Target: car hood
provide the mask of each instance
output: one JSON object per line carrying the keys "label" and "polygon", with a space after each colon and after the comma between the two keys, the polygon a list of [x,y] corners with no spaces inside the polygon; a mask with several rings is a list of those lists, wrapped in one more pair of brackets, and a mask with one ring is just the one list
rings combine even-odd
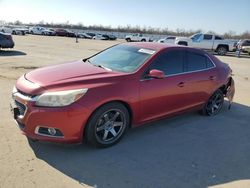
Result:
{"label": "car hood", "polygon": [[28,73],[25,75],[25,79],[42,87],[47,89],[55,87],[58,87],[58,85],[66,85],[70,83],[77,83],[81,82],[81,84],[88,84],[93,83],[93,81],[97,82],[97,79],[100,83],[100,79],[107,78],[105,77],[110,77],[119,76],[126,73],[120,73],[106,70],[101,68],[82,61],[76,61],[78,62],[73,62],[62,64],[55,65],[37,69]]}

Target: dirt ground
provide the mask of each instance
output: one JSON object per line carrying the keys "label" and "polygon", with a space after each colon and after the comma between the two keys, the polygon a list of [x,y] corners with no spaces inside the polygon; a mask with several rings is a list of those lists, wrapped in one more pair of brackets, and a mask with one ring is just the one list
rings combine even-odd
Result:
{"label": "dirt ground", "polygon": [[0,164],[0,188],[15,187],[45,187],[49,188],[62,187],[125,187],[151,187],[155,188],[178,187],[237,187],[241,188],[250,187],[250,104],[250,56],[245,56],[237,59],[232,53],[225,57],[217,56],[222,60],[230,65],[233,70],[236,87],[236,93],[232,109],[228,111],[226,103],[220,114],[214,117],[203,117],[194,112],[173,118],[155,122],[143,127],[130,130],[120,143],[111,148],[103,149],[97,149],[84,145],[66,145],[36,142],[29,142],[26,137],[22,135],[13,120],[9,107],[12,89],[16,79],[26,72],[38,67],[80,59],[86,57],[121,41],[100,41],[79,39],[79,44],[72,38],[37,36],[27,35],[29,36],[13,36],[16,44],[15,49],[8,51],[0,51]]}

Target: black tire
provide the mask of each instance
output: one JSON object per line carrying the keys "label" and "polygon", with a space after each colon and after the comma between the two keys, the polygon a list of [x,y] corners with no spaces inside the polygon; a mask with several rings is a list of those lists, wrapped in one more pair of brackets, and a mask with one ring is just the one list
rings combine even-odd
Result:
{"label": "black tire", "polygon": [[188,46],[188,43],[184,41],[180,41],[179,43],[178,41],[178,45],[187,46]]}
{"label": "black tire", "polygon": [[131,42],[131,39],[129,38],[124,39],[128,42]]}
{"label": "black tire", "polygon": [[141,42],[146,42],[146,39],[142,39]]}
{"label": "black tire", "polygon": [[85,131],[85,135],[87,143],[89,143],[97,147],[103,148],[112,146],[113,145],[120,141],[124,134],[127,128],[129,127],[130,119],[129,113],[126,107],[120,103],[114,102],[106,104],[105,104],[95,111],[89,120],[86,127]]}
{"label": "black tire", "polygon": [[220,55],[225,55],[227,52],[227,48],[224,46],[219,46],[217,49],[217,53]]}
{"label": "black tire", "polygon": [[206,103],[201,111],[200,111],[202,115],[211,116],[213,116],[219,113],[223,106],[224,101],[224,97],[223,93],[220,89],[213,93],[213,94]]}
{"label": "black tire", "polygon": [[12,31],[12,34],[15,35],[16,35],[16,31]]}

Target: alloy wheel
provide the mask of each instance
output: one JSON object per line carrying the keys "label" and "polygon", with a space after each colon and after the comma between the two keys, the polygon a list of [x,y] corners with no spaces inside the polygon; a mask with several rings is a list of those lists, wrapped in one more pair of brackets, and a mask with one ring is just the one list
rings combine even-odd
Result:
{"label": "alloy wheel", "polygon": [[218,92],[214,94],[209,100],[206,106],[206,110],[208,115],[211,116],[216,114],[221,110],[224,100],[223,96],[224,97],[221,93],[222,92]]}
{"label": "alloy wheel", "polygon": [[125,129],[126,124],[126,120],[125,115],[123,112],[118,109],[112,109],[103,113],[98,120],[96,124],[96,128],[95,133],[96,137],[100,143],[106,144],[114,142],[121,136]]}

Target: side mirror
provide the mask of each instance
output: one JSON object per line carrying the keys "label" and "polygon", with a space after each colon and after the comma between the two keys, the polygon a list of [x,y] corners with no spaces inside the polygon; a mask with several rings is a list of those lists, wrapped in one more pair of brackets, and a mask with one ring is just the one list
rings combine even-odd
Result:
{"label": "side mirror", "polygon": [[151,69],[153,70],[150,70],[149,74],[147,76],[148,78],[152,78],[161,79],[165,78],[165,76],[164,72],[156,69]]}

